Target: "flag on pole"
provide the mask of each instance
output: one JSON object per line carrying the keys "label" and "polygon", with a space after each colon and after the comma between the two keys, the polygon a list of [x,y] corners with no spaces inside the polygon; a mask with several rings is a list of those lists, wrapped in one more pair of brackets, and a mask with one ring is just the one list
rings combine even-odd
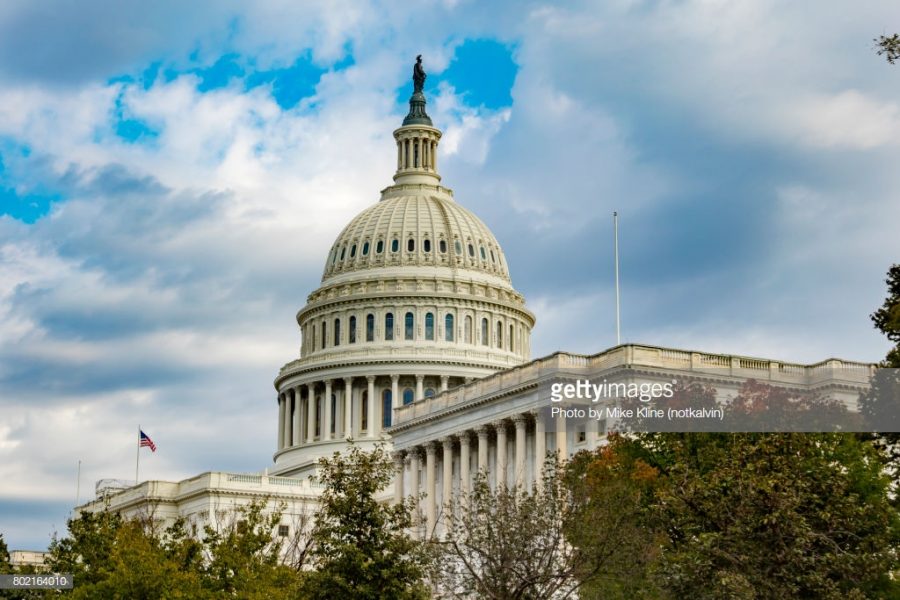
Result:
{"label": "flag on pole", "polygon": [[149,447],[153,453],[156,451],[156,446],[154,442],[140,429],[140,440],[139,447]]}

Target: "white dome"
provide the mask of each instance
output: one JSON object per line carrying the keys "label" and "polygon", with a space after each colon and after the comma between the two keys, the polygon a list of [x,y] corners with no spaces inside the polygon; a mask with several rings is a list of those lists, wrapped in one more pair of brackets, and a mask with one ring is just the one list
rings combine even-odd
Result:
{"label": "white dome", "polygon": [[435,191],[395,189],[379,202],[360,213],[347,225],[335,241],[327,258],[322,280],[325,285],[340,274],[397,266],[446,267],[455,271],[474,271],[492,275],[508,283],[510,279],[504,255],[495,237],[480,219],[454,201],[446,189],[436,186]]}

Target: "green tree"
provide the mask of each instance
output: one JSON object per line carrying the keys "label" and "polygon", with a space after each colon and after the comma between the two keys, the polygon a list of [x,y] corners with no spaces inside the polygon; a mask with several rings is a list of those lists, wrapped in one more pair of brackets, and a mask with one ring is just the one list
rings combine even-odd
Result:
{"label": "green tree", "polygon": [[275,528],[281,517],[280,511],[266,513],[264,499],[233,511],[216,515],[217,527],[207,526],[199,538],[181,519],[164,531],[160,531],[152,518],[126,520],[111,511],[87,512],[68,522],[68,536],[51,541],[48,565],[53,572],[73,573],[75,584],[71,597],[89,599],[196,599],[228,597],[246,599],[263,599],[296,598],[301,575],[295,570],[281,563],[280,544]]}
{"label": "green tree", "polygon": [[882,306],[870,316],[876,328],[884,334],[895,345],[889,351],[872,378],[869,390],[861,395],[859,403],[861,413],[870,431],[883,432],[878,441],[887,449],[891,471],[900,472],[900,264],[895,264],[889,270],[886,280],[888,294]]}
{"label": "green tree", "polygon": [[195,570],[184,569],[167,551],[163,540],[153,532],[151,520],[124,520],[117,514],[107,511],[84,513],[78,518],[68,520],[69,535],[62,539],[54,539],[51,543],[48,564],[51,571],[72,573],[75,585],[70,597],[89,599],[148,599],[204,598],[200,574]]}
{"label": "green tree", "polygon": [[578,594],[582,600],[651,599],[664,597],[664,593],[656,584],[653,574],[665,538],[661,527],[654,521],[651,509],[656,489],[660,484],[659,472],[641,459],[627,453],[616,452],[618,436],[614,434],[608,439],[612,442],[593,451],[577,453],[566,465],[566,482],[571,509],[566,529],[566,540],[580,551],[577,575],[584,585]]}
{"label": "green tree", "polygon": [[889,36],[882,35],[874,40],[878,49],[877,52],[878,56],[884,55],[889,64],[894,64],[896,60],[900,59],[900,35],[896,34]]}
{"label": "green tree", "polygon": [[10,562],[10,557],[7,545],[5,541],[2,533],[0,533],[0,573],[10,573],[12,570]]}
{"label": "green tree", "polygon": [[379,501],[378,497],[393,480],[394,466],[382,445],[369,452],[363,452],[358,446],[351,446],[345,454],[337,453],[320,461],[318,478],[324,486],[320,499],[320,506],[312,533],[314,545],[311,555],[316,569],[306,575],[303,590],[307,598],[326,600],[349,598],[356,600],[390,599],[395,600],[428,598],[424,580],[427,556],[424,545],[410,538],[406,531],[413,525],[411,503],[391,504]]}
{"label": "green tree", "polygon": [[889,574],[896,568],[897,515],[888,498],[888,484],[876,446],[851,434],[659,434],[644,434],[617,442],[616,452],[630,453],[660,471],[661,480],[651,510],[667,537],[656,570],[660,585],[675,597],[771,599],[793,597],[840,598],[894,597],[895,585]]}

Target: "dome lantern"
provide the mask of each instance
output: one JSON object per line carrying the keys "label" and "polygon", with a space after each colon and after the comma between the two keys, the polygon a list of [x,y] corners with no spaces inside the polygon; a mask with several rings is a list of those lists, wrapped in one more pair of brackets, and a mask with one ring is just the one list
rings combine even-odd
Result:
{"label": "dome lantern", "polygon": [[414,91],[409,101],[410,109],[400,128],[394,131],[394,136],[397,143],[397,170],[393,178],[396,184],[411,184],[422,183],[435,185],[441,179],[437,171],[437,148],[442,132],[434,126],[426,111],[426,101],[423,91],[424,83],[427,76],[422,65],[421,55],[418,55],[413,70],[413,79]]}

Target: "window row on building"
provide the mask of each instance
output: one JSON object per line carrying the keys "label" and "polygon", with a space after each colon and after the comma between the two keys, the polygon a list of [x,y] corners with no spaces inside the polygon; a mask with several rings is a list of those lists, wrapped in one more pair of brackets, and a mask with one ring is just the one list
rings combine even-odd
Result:
{"label": "window row on building", "polygon": [[513,352],[521,352],[520,341],[525,334],[521,324],[483,317],[464,316],[461,323],[457,323],[456,315],[452,312],[442,314],[429,311],[424,314],[424,327],[417,329],[417,315],[412,311],[398,312],[388,311],[376,317],[376,313],[312,320],[304,327],[304,351],[309,352],[347,344],[351,345],[363,342],[388,341],[433,341],[458,342],[492,347]]}
{"label": "window row on building", "polygon": [[[368,239],[358,242],[336,246],[332,251],[330,263],[332,267],[339,267],[359,259],[367,258],[371,255],[378,256],[384,255],[386,250],[391,254],[396,254],[400,253],[402,245],[407,253],[416,253],[417,243],[416,237],[410,236],[403,239],[399,236],[395,236],[388,242],[383,239],[377,239],[374,244]],[[486,245],[480,241],[476,242],[469,240],[464,244],[458,239],[454,239],[452,247],[453,253],[458,257],[468,257],[469,261],[475,263],[480,256],[481,263],[503,267],[502,258],[498,249],[491,244]],[[426,236],[421,241],[423,254],[429,255],[434,251],[431,237]],[[450,247],[447,240],[440,238],[437,243],[437,252],[442,255],[448,254]]]}

